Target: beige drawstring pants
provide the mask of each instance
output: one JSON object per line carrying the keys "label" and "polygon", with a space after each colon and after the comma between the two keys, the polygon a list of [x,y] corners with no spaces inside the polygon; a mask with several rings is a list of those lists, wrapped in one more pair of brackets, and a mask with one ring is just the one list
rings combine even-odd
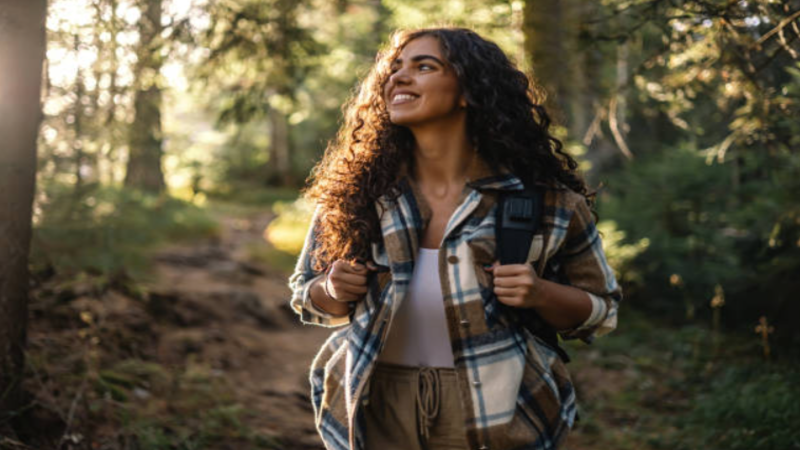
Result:
{"label": "beige drawstring pants", "polygon": [[372,375],[369,399],[365,407],[365,432],[366,450],[467,450],[464,416],[460,403],[455,370],[451,368],[419,367],[397,365],[379,362]]}

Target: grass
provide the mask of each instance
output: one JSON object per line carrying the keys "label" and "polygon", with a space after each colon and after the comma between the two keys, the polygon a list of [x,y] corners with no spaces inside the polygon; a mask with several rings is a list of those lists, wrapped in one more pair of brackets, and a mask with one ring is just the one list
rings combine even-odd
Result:
{"label": "grass", "polygon": [[[67,348],[69,356],[49,348],[40,348],[35,345],[28,349],[28,380],[41,382],[36,391],[36,400],[30,406],[34,411],[33,417],[42,417],[44,411],[56,412],[59,420],[69,424],[66,434],[77,440],[90,439],[92,448],[133,448],[148,450],[239,448],[279,450],[283,448],[278,439],[255,431],[245,424],[257,414],[236,401],[232,387],[222,374],[192,357],[179,366],[168,367],[155,362],[136,358],[121,359],[111,351],[102,352],[97,348],[86,347],[81,355],[74,344]],[[62,425],[32,437],[37,448],[56,448]]]}
{"label": "grass", "polygon": [[[581,420],[578,441],[593,442],[597,448],[693,450],[699,448],[714,450],[800,449],[800,405],[796,402],[800,397],[800,368],[796,362],[787,360],[769,362],[764,359],[757,339],[734,335],[718,335],[719,345],[714,344],[715,334],[708,328],[693,323],[677,329],[631,308],[621,308],[618,329],[588,346],[578,342],[569,342],[565,345],[574,356],[570,369],[576,379],[597,384],[586,387],[587,391],[601,392],[584,401],[579,397]],[[580,371],[595,375],[582,380]]]}
{"label": "grass", "polygon": [[254,244],[247,247],[247,256],[248,260],[265,265],[283,273],[288,277],[293,271],[297,262],[297,255],[285,252],[269,246],[261,244],[257,245]]}
{"label": "grass", "polygon": [[45,187],[37,206],[40,211],[35,218],[31,254],[31,264],[34,273],[53,272],[67,278],[86,277],[92,280],[83,280],[101,287],[121,280],[145,277],[149,266],[149,251],[165,242],[188,241],[217,235],[219,228],[216,222],[202,209],[188,202],[162,195],[153,195],[133,190],[107,186],[89,186],[78,193],[57,184]]}
{"label": "grass", "polygon": [[266,235],[269,240],[277,249],[289,254],[297,256],[301,252],[310,224],[313,212],[312,205],[308,202],[301,200],[290,203],[280,202],[275,204],[273,208],[278,217],[270,223]]}
{"label": "grass", "polygon": [[[233,388],[220,372],[188,355],[188,360],[158,364],[152,343],[159,338],[158,329],[138,319],[136,308],[142,297],[134,295],[141,280],[148,278],[152,252],[165,243],[188,242],[220,236],[216,213],[247,214],[263,212],[265,206],[254,203],[244,205],[222,202],[203,208],[178,199],[109,187],[95,187],[79,193],[47,185],[45,201],[40,202],[31,261],[41,287],[33,290],[31,309],[34,321],[29,330],[25,388],[33,397],[20,413],[32,429],[22,433],[37,448],[136,448],[141,450],[242,448],[253,449],[283,449],[281,441],[246,425],[257,421],[254,413],[235,399]],[[105,294],[111,289],[130,296],[130,303],[123,312],[106,316]],[[98,321],[93,313],[110,321]],[[275,198],[291,197],[283,192]]]}
{"label": "grass", "polygon": [[299,195],[299,190],[295,188],[282,188],[274,187],[266,188],[262,186],[241,186],[227,190],[211,192],[207,195],[209,199],[216,202],[221,201],[228,203],[233,203],[241,205],[263,206],[269,206],[279,201],[286,202],[290,202],[296,200]]}

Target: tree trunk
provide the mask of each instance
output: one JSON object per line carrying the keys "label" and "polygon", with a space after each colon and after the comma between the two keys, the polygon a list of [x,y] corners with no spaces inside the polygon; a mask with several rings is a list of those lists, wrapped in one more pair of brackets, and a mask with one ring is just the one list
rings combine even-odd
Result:
{"label": "tree trunk", "polygon": [[569,5],[563,5],[564,0],[527,0],[524,6],[523,17],[524,46],[535,81],[547,91],[548,95],[545,106],[555,122],[564,124],[567,120],[568,110],[568,97],[564,91],[567,87],[568,69],[570,56],[567,52],[568,30],[564,26],[564,16]]}
{"label": "tree trunk", "polygon": [[32,205],[35,186],[37,133],[41,119],[41,85],[45,43],[46,0],[0,0],[0,88],[0,193],[0,435],[8,428],[7,413],[20,407],[19,381],[23,373],[28,299],[28,254],[30,246]]}
{"label": "tree trunk", "polygon": [[537,82],[545,88],[549,94],[553,94],[555,98],[550,97],[545,104],[555,121],[567,127],[571,138],[576,139],[582,138],[589,124],[590,105],[586,104],[587,77],[585,71],[585,55],[579,44],[580,22],[591,8],[576,0],[528,0],[523,11],[523,31],[525,39],[524,47]]}
{"label": "tree trunk", "polygon": [[[80,197],[84,181],[84,166],[86,157],[83,146],[84,144],[83,138],[84,132],[83,128],[84,116],[82,101],[85,92],[83,74],[82,70],[78,68],[75,79],[75,100],[73,104],[73,114],[74,120],[73,125],[74,135],[72,145],[74,153],[74,171],[75,179],[74,192],[76,201]],[[74,34],[74,49],[77,54],[80,48],[80,43],[79,34]]]}
{"label": "tree trunk", "polygon": [[108,141],[103,148],[106,149],[98,159],[104,163],[104,168],[98,172],[101,182],[111,184],[116,183],[115,170],[117,164],[121,139],[118,138],[116,118],[117,102],[114,100],[118,94],[117,81],[117,72],[119,64],[117,54],[118,44],[117,39],[120,27],[117,15],[117,0],[108,0],[108,5],[111,17],[108,24],[110,35],[110,47],[108,55],[110,66],[108,70],[110,76],[110,80],[108,90],[109,96],[112,100],[108,106],[105,114],[105,118],[102,123],[109,137]]}
{"label": "tree trunk", "polygon": [[270,148],[268,165],[271,173],[269,177],[270,184],[281,186],[291,185],[292,177],[290,155],[289,128],[287,119],[285,114],[275,108],[270,108],[268,115],[270,126]]}
{"label": "tree trunk", "polygon": [[142,5],[143,13],[139,22],[140,41],[138,62],[136,71],[137,85],[134,95],[134,119],[129,131],[129,156],[125,181],[125,186],[133,187],[152,192],[162,192],[165,186],[161,163],[163,153],[162,146],[162,133],[160,112],[162,97],[158,82],[162,59],[160,55],[162,0],[145,0]]}
{"label": "tree trunk", "polygon": [[[610,62],[605,59],[600,47],[597,42],[584,38],[579,44],[583,57],[582,70],[586,75],[586,87],[582,103],[587,120],[580,137],[588,150],[585,156],[593,170],[586,174],[588,183],[595,185],[602,181],[599,176],[610,162],[618,161],[619,152],[615,143],[603,134],[603,128],[602,123],[608,119],[608,114],[603,109],[608,106],[608,99],[606,94],[608,81],[601,76]],[[598,3],[583,4],[582,19],[583,23],[606,14],[606,9]],[[610,34],[611,30],[606,29],[607,25],[600,27],[601,32]]]}
{"label": "tree trunk", "polygon": [[[273,6],[275,12],[275,36],[272,43],[273,49],[270,56],[274,71],[276,83],[273,93],[285,98],[293,98],[292,73],[294,69],[291,51],[291,36],[297,26],[297,15],[298,2],[291,0],[278,0]],[[267,176],[269,184],[279,186],[292,185],[292,178],[290,154],[290,130],[287,116],[289,112],[285,108],[279,107],[273,102],[269,108],[268,119],[270,126],[270,141],[268,165],[270,169]]]}

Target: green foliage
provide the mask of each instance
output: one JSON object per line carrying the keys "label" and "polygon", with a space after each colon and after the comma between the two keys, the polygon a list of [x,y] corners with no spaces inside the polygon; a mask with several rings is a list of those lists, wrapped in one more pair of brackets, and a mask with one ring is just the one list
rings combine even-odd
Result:
{"label": "green foliage", "polygon": [[800,449],[800,405],[797,401],[800,396],[800,389],[796,382],[800,376],[800,369],[796,368],[780,371],[773,365],[758,366],[739,366],[725,367],[707,384],[707,391],[699,393],[696,407],[687,415],[678,419],[677,423],[686,433],[681,446],[674,448],[687,449],[705,448],[713,450]]}
{"label": "green foliage", "polygon": [[304,199],[300,199],[292,203],[287,203],[279,202],[274,205],[274,210],[279,216],[271,222],[267,229],[266,236],[271,243],[277,249],[296,256],[300,253],[307,234],[313,212],[313,204]]}
{"label": "green foliage", "polygon": [[166,196],[155,196],[135,191],[94,185],[84,187],[81,191],[59,184],[52,184],[44,187],[37,205],[31,256],[31,264],[35,271],[50,269],[67,278],[83,273],[93,276],[102,284],[120,278],[142,276],[147,265],[147,251],[159,244],[213,235],[218,232],[218,226],[203,210],[189,203]]}
{"label": "green foliage", "polygon": [[297,189],[289,187],[285,188],[264,187],[245,182],[239,183],[228,183],[225,187],[208,193],[210,197],[217,207],[224,203],[234,208],[234,204],[247,207],[269,207],[275,204],[285,202],[290,202],[296,200],[299,194]]}
{"label": "green foliage", "polygon": [[247,256],[248,260],[265,265],[275,270],[282,272],[288,277],[293,271],[297,263],[297,255],[279,250],[271,246],[257,245],[251,245],[247,250]]}
{"label": "green foliage", "polygon": [[[98,379],[94,412],[98,414],[108,414],[120,424],[119,435],[143,450],[217,448],[219,443],[237,444],[245,448],[279,449],[280,445],[274,438],[254,431],[243,423],[243,418],[253,413],[240,405],[232,398],[231,388],[225,379],[205,365],[195,362],[190,359],[185,369],[172,372],[155,363],[138,360],[122,360],[109,369],[101,370]],[[108,397],[112,398],[116,403],[109,402]]]}
{"label": "green foliage", "polygon": [[[443,26],[454,26],[471,28],[482,35],[494,41],[505,50],[515,59],[520,53],[513,51],[521,46],[523,38],[520,27],[519,18],[524,2],[519,1],[453,0],[434,2],[422,0],[384,0],[384,4],[391,11],[390,22],[393,28],[417,28]],[[527,61],[517,61],[518,65],[525,66]]]}
{"label": "green foliage", "polygon": [[[791,173],[796,173],[800,156],[789,154],[766,157],[760,154],[745,154],[740,158],[722,163],[709,159],[687,146],[636,160],[614,179],[612,197],[606,202],[604,210],[627,234],[627,242],[649,241],[649,246],[628,267],[635,267],[636,276],[628,277],[641,306],[672,315],[676,319],[682,316],[692,319],[696,314],[707,319],[711,310],[709,303],[718,284],[723,288],[726,302],[722,312],[723,324],[748,332],[762,314],[777,325],[779,339],[787,341],[800,337],[800,333],[784,318],[791,317],[796,308],[790,299],[797,284],[789,274],[795,273],[800,265],[798,207],[794,194],[800,187]],[[765,169],[778,160],[784,161],[780,167]],[[753,175],[769,170],[769,178]],[[753,302],[753,295],[759,295],[759,302]]]}
{"label": "green foliage", "polygon": [[634,265],[642,272],[647,294],[668,293],[667,297],[648,295],[650,305],[669,309],[679,293],[670,287],[670,275],[677,274],[684,282],[688,296],[702,303],[716,283],[729,276],[739,262],[732,251],[733,239],[718,232],[729,210],[731,199],[726,198],[729,177],[724,166],[707,165],[698,153],[686,147],[671,152],[638,159],[614,180],[612,197],[604,204],[604,212],[614,219],[627,234],[630,242],[646,239],[649,243],[647,250],[640,254]]}
{"label": "green foliage", "polygon": [[629,284],[636,283],[641,281],[641,274],[633,263],[638,255],[645,251],[649,245],[649,239],[645,237],[632,244],[625,244],[626,233],[618,228],[616,222],[608,220],[602,220],[596,225],[603,241],[603,246],[606,257],[611,267],[615,269],[616,275],[619,282]]}
{"label": "green foliage", "polygon": [[[800,407],[795,402],[800,394],[796,381],[800,371],[800,365],[789,363],[776,364],[764,361],[757,337],[723,333],[719,336],[707,326],[691,325],[677,329],[659,317],[624,307],[620,312],[618,330],[596,340],[590,347],[576,340],[564,343],[574,358],[569,368],[579,383],[591,383],[592,398],[586,400],[579,389],[581,422],[578,431],[597,448],[685,450],[704,449],[715,450],[738,449],[761,450],[800,448],[800,432],[795,424],[800,423]],[[717,348],[714,343],[715,336],[724,344]]]}

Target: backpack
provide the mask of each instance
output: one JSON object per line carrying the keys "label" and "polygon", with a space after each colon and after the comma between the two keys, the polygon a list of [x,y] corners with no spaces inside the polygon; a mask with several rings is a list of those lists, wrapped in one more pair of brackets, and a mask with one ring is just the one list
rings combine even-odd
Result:
{"label": "backpack", "polygon": [[[498,201],[498,216],[496,226],[496,255],[501,264],[522,264],[526,262],[535,232],[542,219],[544,203],[544,191],[540,186],[521,191],[505,192],[500,194]],[[534,309],[523,309],[515,308],[510,317],[516,317],[518,324],[540,338],[559,354],[564,363],[568,363],[570,359],[566,351],[559,346],[558,335],[555,329],[542,319]],[[511,308],[498,302],[499,307]]]}

